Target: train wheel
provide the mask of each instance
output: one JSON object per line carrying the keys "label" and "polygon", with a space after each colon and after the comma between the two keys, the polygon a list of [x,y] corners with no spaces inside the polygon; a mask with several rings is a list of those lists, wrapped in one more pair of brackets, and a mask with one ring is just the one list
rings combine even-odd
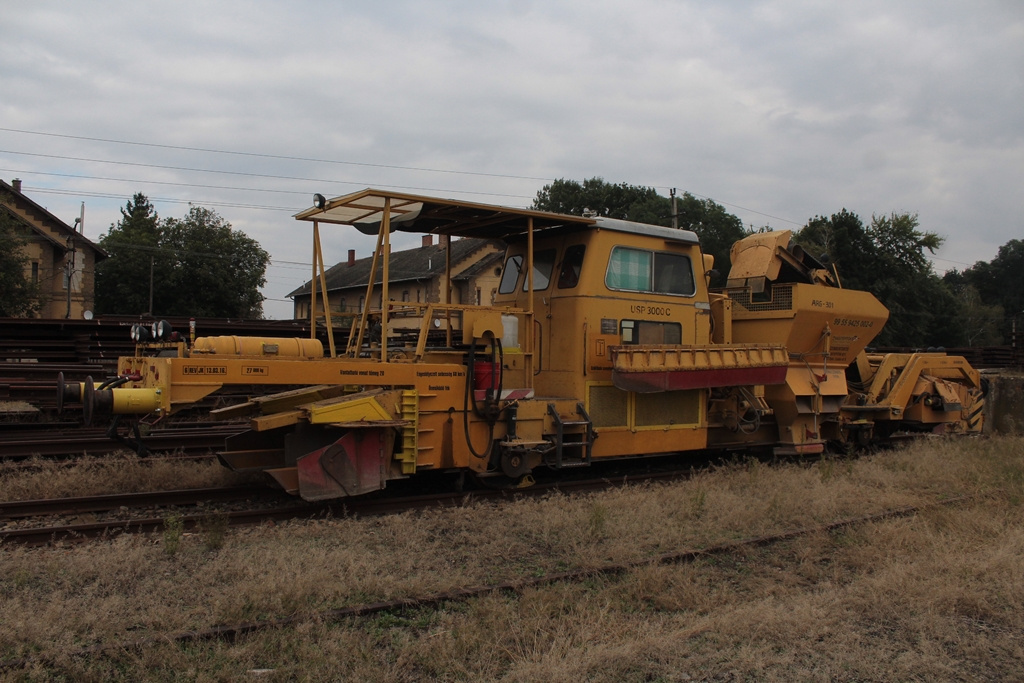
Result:
{"label": "train wheel", "polygon": [[503,474],[512,479],[517,479],[528,473],[530,470],[528,459],[525,452],[518,450],[507,450],[502,452],[500,460],[500,467]]}

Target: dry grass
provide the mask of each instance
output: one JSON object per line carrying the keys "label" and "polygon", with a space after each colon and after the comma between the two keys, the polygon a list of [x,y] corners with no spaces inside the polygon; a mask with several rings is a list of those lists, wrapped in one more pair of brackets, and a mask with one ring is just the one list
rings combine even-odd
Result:
{"label": "dry grass", "polygon": [[110,455],[80,458],[71,467],[53,459],[37,458],[22,463],[16,462],[0,464],[0,500],[22,500],[80,496],[236,485],[254,479],[229,471],[214,460],[200,463],[188,460],[177,462],[171,459],[154,458],[149,460],[140,458],[132,451],[122,451]]}
{"label": "dry grass", "polygon": [[[1024,524],[1024,438],[928,441],[901,452],[856,460],[774,468],[751,462],[706,473],[689,482],[622,489],[585,496],[563,496],[370,519],[338,519],[230,532],[219,546],[200,534],[183,536],[175,553],[167,553],[162,538],[125,537],[76,547],[44,549],[0,548],[0,662],[37,653],[56,654],[56,660],[6,674],[12,680],[64,678],[71,680],[249,680],[254,669],[272,669],[258,680],[630,680],[1005,680],[1019,677],[1024,655]],[[60,654],[80,647],[414,595],[644,557],[965,495],[972,501],[928,510],[915,516],[798,538],[788,542],[677,566],[647,566],[624,575],[497,595],[426,609],[332,623],[312,619],[296,627],[256,634],[234,644],[165,645],[80,659]]]}

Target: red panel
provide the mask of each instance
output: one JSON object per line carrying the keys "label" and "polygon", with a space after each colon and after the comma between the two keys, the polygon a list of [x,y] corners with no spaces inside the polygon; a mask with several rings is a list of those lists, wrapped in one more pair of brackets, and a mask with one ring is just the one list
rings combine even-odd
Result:
{"label": "red panel", "polygon": [[299,484],[299,495],[306,500],[326,500],[358,495],[383,488],[385,484],[385,456],[388,439],[383,428],[348,430],[334,443],[296,459]]}
{"label": "red panel", "polygon": [[665,391],[734,386],[783,384],[785,380],[788,366],[771,366],[768,367],[645,372],[626,372],[615,370],[612,374],[613,384],[620,389],[642,393],[649,393]]}

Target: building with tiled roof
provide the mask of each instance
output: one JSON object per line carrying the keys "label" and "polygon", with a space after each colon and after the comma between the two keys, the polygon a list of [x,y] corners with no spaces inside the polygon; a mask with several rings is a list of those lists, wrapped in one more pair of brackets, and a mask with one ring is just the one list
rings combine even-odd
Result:
{"label": "building with tiled roof", "polygon": [[12,218],[20,237],[26,242],[23,251],[28,260],[25,276],[40,287],[37,318],[69,318],[80,319],[91,315],[94,304],[95,263],[107,256],[105,252],[76,229],[80,223],[77,219],[73,228],[24,195],[20,179],[14,179],[11,185],[0,179],[0,210]]}
{"label": "building with tiled roof", "polygon": [[[389,298],[395,302],[438,303],[444,300],[446,249],[444,242],[435,244],[431,235],[424,235],[422,247],[391,252],[389,264]],[[464,238],[451,241],[452,303],[489,305],[497,288],[504,247],[503,243],[493,240]],[[331,313],[359,313],[364,307],[373,256],[355,259],[355,250],[349,250],[347,261],[334,265],[325,272],[325,281]],[[311,295],[310,281],[287,295],[294,300],[294,318],[308,320]],[[381,273],[379,262],[370,303],[371,308],[381,308]],[[323,303],[318,292],[317,313],[323,312]]]}

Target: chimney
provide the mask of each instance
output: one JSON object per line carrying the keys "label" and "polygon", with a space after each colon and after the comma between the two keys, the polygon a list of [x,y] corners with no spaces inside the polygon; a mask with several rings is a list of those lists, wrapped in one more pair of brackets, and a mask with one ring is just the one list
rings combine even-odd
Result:
{"label": "chimney", "polygon": [[433,242],[432,239],[432,235],[428,234],[422,237],[422,247],[427,247],[432,246]]}
{"label": "chimney", "polygon": [[12,180],[12,187],[15,192],[20,194],[22,190],[22,182],[20,178],[16,178]]}
{"label": "chimney", "polygon": [[451,239],[449,235],[443,235],[440,237],[439,244],[445,246],[447,246],[446,247],[450,245],[450,241]]}
{"label": "chimney", "polygon": [[355,262],[355,249],[348,249],[348,258],[347,265],[352,266]]}

